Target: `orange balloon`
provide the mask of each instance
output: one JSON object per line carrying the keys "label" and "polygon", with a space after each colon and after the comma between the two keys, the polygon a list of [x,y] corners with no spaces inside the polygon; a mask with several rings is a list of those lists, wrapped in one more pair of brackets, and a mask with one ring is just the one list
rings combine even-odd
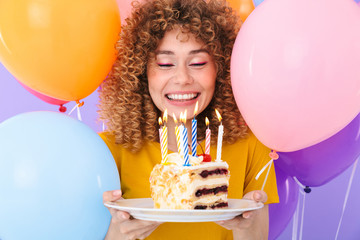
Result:
{"label": "orange balloon", "polygon": [[228,0],[229,3],[231,7],[239,13],[240,19],[241,19],[243,23],[246,19],[255,8],[255,7],[252,0]]}
{"label": "orange balloon", "polygon": [[70,101],[83,99],[94,91],[106,77],[115,59],[116,55],[114,46],[118,38],[121,26],[119,12],[116,0],[9,0],[0,2],[0,61],[20,82],[37,92],[56,99]]}

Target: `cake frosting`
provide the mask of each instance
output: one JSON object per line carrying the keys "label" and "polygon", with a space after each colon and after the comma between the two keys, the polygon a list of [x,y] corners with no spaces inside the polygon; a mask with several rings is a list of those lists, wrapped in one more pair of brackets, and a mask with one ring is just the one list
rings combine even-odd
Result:
{"label": "cake frosting", "polygon": [[153,169],[150,176],[150,184],[151,194],[155,208],[172,209],[207,209],[226,208],[228,205],[227,196],[227,192],[230,176],[227,163],[222,161],[220,162],[203,162],[203,156],[196,157],[190,156],[189,162],[191,166],[183,166],[184,162],[183,158],[177,153],[170,153],[165,164],[157,164]]}

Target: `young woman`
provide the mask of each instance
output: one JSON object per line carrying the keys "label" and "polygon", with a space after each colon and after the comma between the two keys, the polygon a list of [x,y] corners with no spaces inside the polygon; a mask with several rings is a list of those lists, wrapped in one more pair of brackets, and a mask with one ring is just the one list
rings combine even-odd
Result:
{"label": "young woman", "polygon": [[205,125],[205,117],[209,117],[212,143],[211,154],[214,160],[216,152],[217,131],[219,123],[215,113],[215,108],[221,112],[224,129],[224,141],[222,149],[222,159],[228,163],[231,174],[228,198],[245,198],[266,203],[265,207],[258,210],[247,212],[230,220],[213,223],[163,223],[134,219],[126,212],[110,209],[112,219],[106,239],[261,239],[267,239],[268,231],[268,204],[278,202],[275,173],[272,167],[263,192],[261,190],[265,178],[264,173],[259,180],[254,180],[257,174],[269,160],[270,150],[260,143],[248,129],[235,103],[230,82],[230,60],[233,44],[240,26],[237,16],[227,5],[225,1],[211,0],[207,2],[200,0],[154,0],[134,5],[134,11],[123,27],[117,46],[118,53],[116,62],[107,80],[102,84],[100,92],[100,116],[107,126],[107,131],[100,134],[112,152],[117,164],[121,180],[121,190],[105,192],[103,197],[104,201],[114,201],[122,198],[150,198],[149,178],[152,168],[161,161],[158,119],[166,109],[169,113],[169,118],[167,123],[169,152],[177,151],[173,113],[178,120],[181,112],[187,111],[188,120],[186,125],[191,139],[191,120],[194,116],[194,109],[197,101],[199,108],[196,117],[198,121],[198,142],[204,149]]}

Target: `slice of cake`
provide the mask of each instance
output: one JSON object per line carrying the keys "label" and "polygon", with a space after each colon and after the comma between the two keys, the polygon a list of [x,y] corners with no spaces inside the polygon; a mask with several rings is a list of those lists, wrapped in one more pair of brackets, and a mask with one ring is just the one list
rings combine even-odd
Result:
{"label": "slice of cake", "polygon": [[168,155],[168,159],[166,164],[157,164],[151,173],[150,180],[151,195],[154,202],[154,208],[171,209],[210,209],[225,208],[228,206],[227,195],[230,175],[227,162],[202,162],[202,156],[194,157],[190,156],[190,162],[191,166],[183,166],[184,160],[178,153],[173,153]]}

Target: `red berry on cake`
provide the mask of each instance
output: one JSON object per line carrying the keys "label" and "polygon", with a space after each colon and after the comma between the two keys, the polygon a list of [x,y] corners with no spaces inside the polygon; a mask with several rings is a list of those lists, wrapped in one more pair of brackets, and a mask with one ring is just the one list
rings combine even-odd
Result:
{"label": "red berry on cake", "polygon": [[203,157],[203,161],[201,162],[211,162],[212,161],[211,156],[212,155],[206,154],[202,154],[198,155]]}

